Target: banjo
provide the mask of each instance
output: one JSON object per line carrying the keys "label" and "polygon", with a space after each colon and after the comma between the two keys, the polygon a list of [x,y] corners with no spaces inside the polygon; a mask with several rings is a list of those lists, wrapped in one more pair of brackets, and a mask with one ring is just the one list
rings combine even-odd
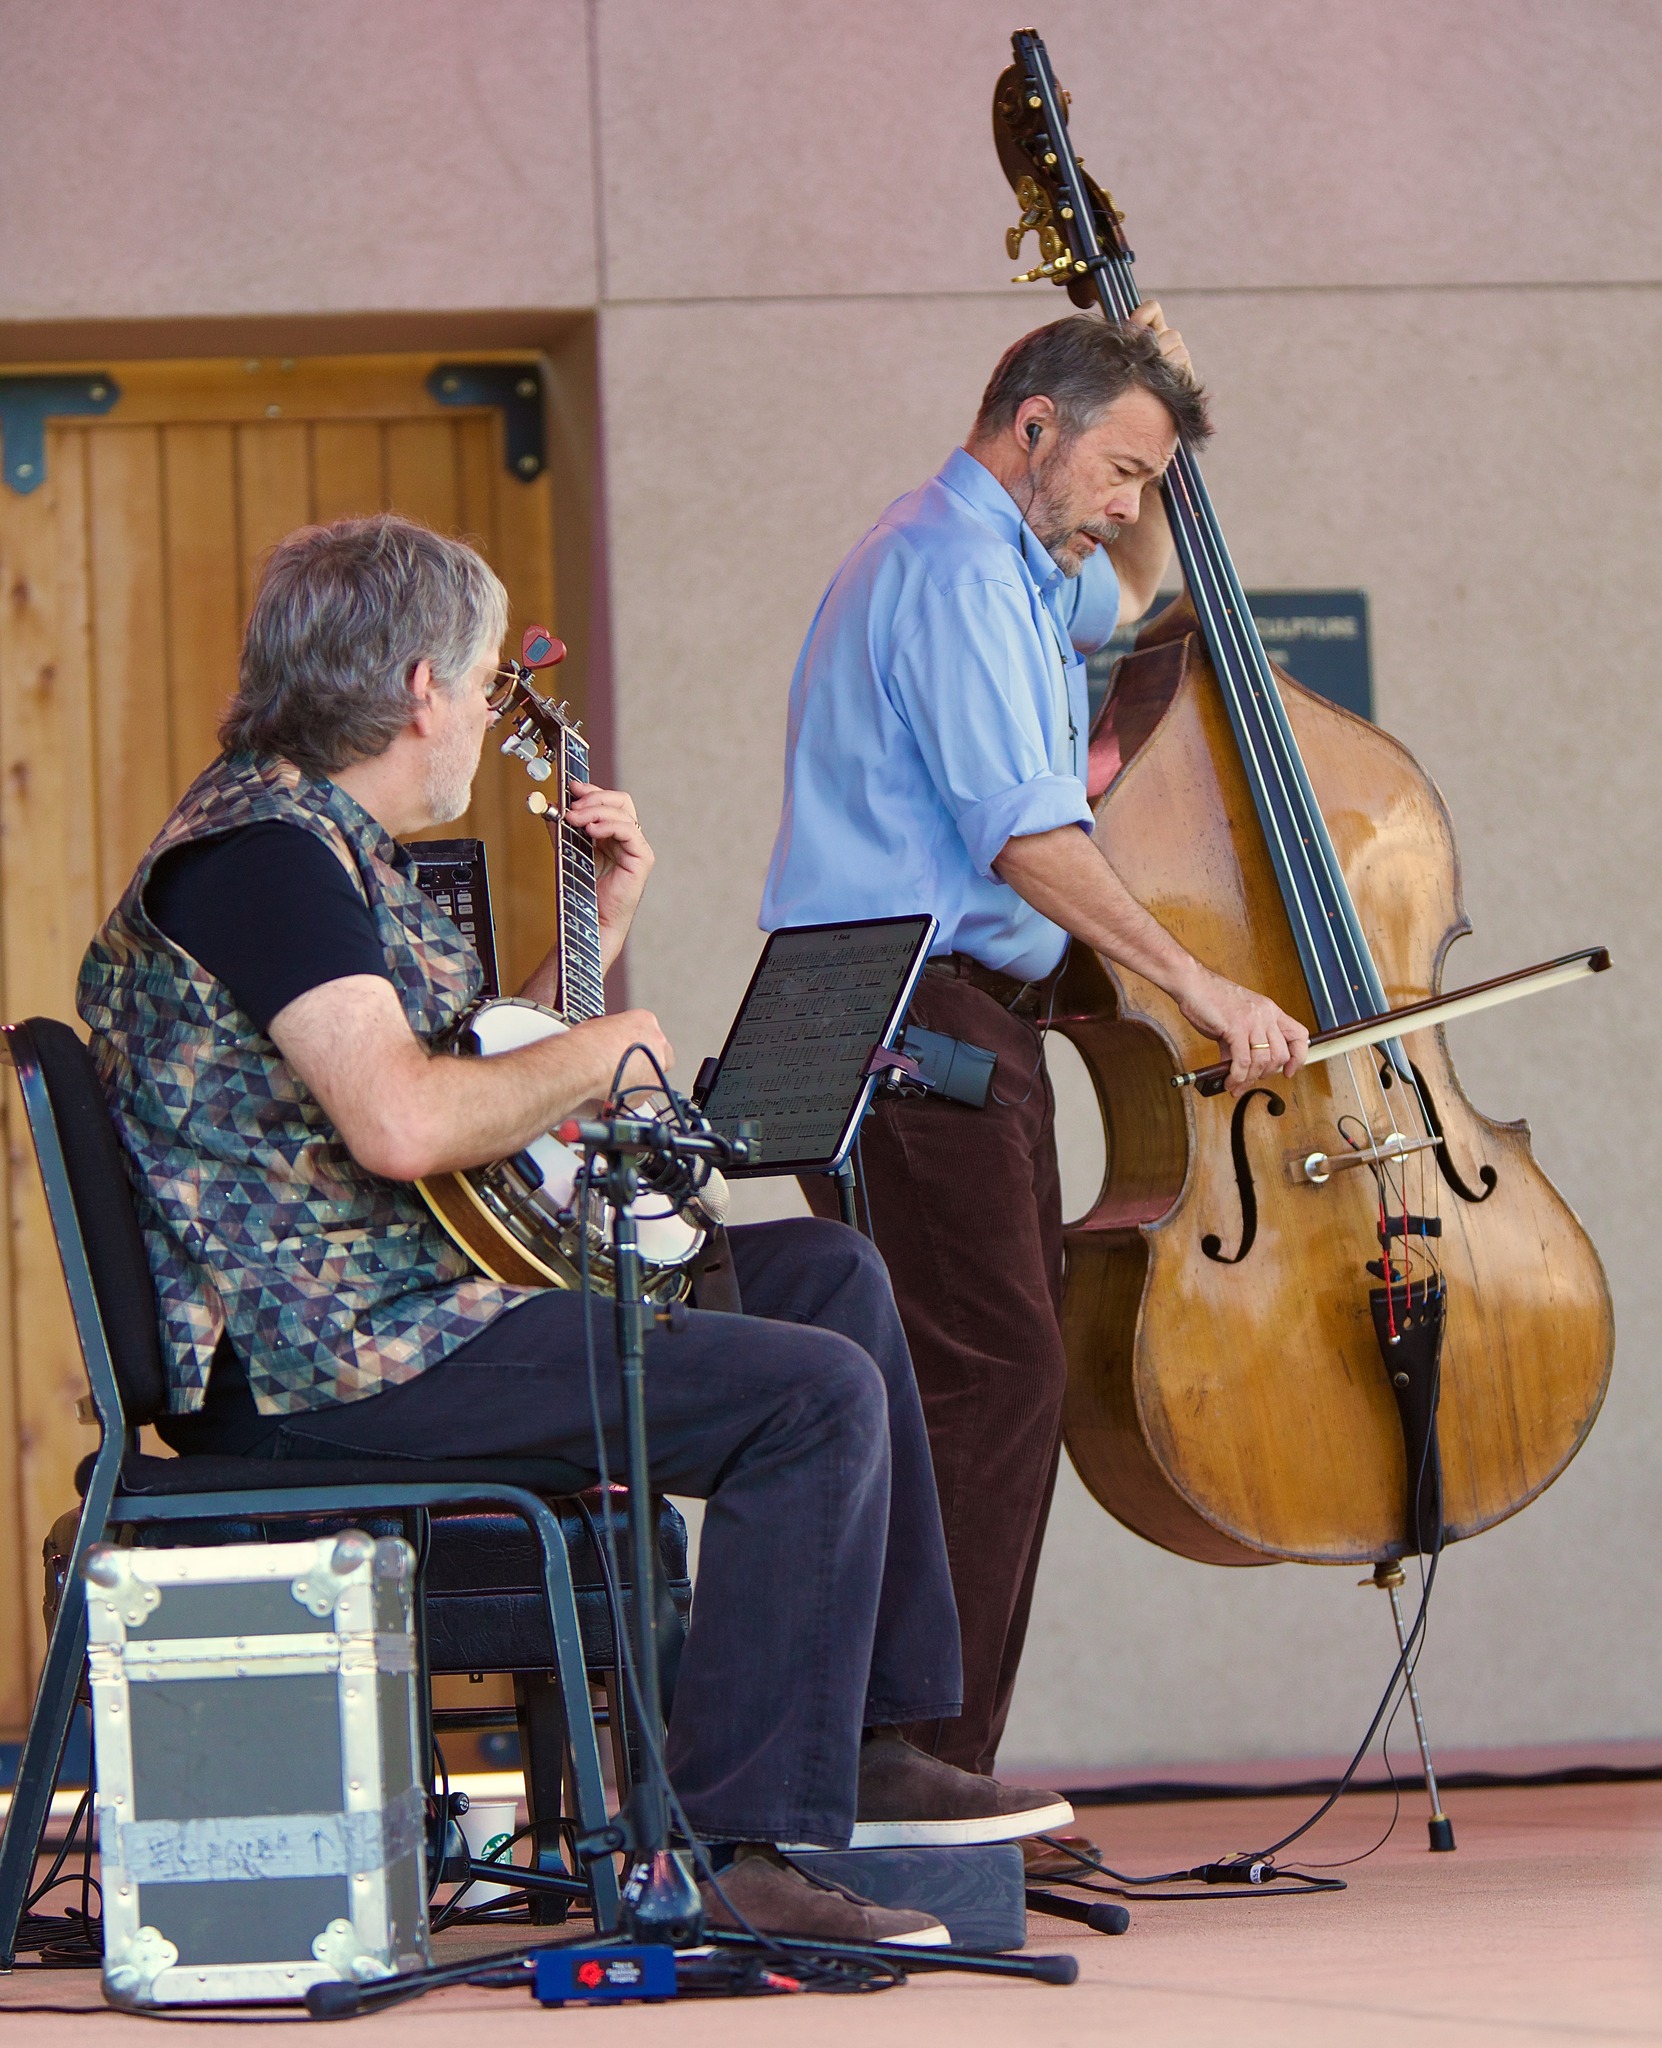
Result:
{"label": "banjo", "polygon": [[[520,760],[534,784],[527,807],[547,823],[556,856],[557,1006],[550,1008],[521,997],[487,999],[462,1016],[451,1035],[449,1049],[460,1056],[494,1057],[536,1043],[604,1013],[604,995],[594,854],[587,834],[566,822],[568,784],[589,778],[588,746],[564,703],[556,704],[534,688],[533,673],[562,661],[566,647],[540,626],[531,626],[524,635],[521,660],[505,664],[491,703],[511,728],[500,750]],[[417,1190],[443,1228],[483,1274],[505,1284],[575,1288],[587,1281],[602,1292],[613,1291],[609,1208],[587,1184],[583,1154],[547,1132],[505,1161],[417,1180]],[[727,1214],[730,1193],[720,1173],[709,1168],[690,1190],[643,1187],[634,1207],[646,1296],[657,1303],[679,1298],[689,1290],[693,1262]]]}

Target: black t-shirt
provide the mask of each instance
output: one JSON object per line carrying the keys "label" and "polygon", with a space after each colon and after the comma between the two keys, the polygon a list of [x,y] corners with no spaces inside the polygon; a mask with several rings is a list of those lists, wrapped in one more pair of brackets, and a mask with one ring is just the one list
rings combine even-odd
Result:
{"label": "black t-shirt", "polygon": [[154,924],[229,990],[238,1007],[263,1031],[290,1001],[325,982],[351,975],[389,975],[370,909],[336,854],[320,836],[301,826],[268,820],[170,850],[156,861],[145,891],[145,907]]}
{"label": "black t-shirt", "polygon": [[[348,975],[389,975],[370,909],[337,856],[320,836],[298,825],[269,820],[171,850],[157,860],[145,889],[145,908],[155,925],[228,989],[237,1006],[263,1031],[287,1004],[314,987]],[[183,1454],[251,1455],[268,1444],[280,1424],[258,1414],[243,1366],[227,1340],[222,1340],[211,1370],[205,1409],[194,1415],[161,1417],[156,1426],[164,1441]]]}

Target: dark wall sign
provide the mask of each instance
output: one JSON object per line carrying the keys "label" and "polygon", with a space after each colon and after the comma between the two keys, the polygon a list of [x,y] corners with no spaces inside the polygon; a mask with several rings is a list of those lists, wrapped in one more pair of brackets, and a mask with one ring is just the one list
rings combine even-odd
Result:
{"label": "dark wall sign", "polygon": [[[1373,718],[1373,705],[1366,593],[1356,590],[1248,592],[1247,601],[1271,659],[1308,688],[1362,717]],[[1118,629],[1106,647],[1088,661],[1093,718],[1107,691],[1113,663],[1132,648],[1139,624]]]}

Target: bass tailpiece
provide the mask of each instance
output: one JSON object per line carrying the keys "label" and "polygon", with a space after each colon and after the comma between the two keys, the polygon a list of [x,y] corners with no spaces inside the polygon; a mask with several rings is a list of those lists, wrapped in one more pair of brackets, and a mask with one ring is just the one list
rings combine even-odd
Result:
{"label": "bass tailpiece", "polygon": [[1370,1290],[1369,1301],[1377,1341],[1396,1403],[1404,1441],[1406,1470],[1404,1554],[1427,1553],[1436,1545],[1442,1518],[1442,1478],[1437,1432],[1441,1353],[1446,1319],[1446,1294],[1441,1276],[1396,1282]]}

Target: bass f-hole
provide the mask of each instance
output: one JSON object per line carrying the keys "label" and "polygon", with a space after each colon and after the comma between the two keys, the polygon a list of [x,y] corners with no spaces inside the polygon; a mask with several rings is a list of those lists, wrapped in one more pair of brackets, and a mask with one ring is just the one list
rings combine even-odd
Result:
{"label": "bass f-hole", "polygon": [[1285,1114],[1285,1101],[1268,1088],[1255,1088],[1244,1093],[1237,1103],[1232,1117],[1230,1143],[1242,1220],[1239,1246],[1232,1255],[1222,1252],[1222,1239],[1215,1233],[1207,1233],[1201,1240],[1202,1255],[1217,1263],[1238,1265],[1249,1255],[1256,1238],[1258,1223],[1258,1205],[1245,1128],[1247,1113],[1252,1102],[1261,1096],[1266,1102],[1266,1113],[1274,1118]]}
{"label": "bass f-hole", "polygon": [[1495,1168],[1484,1162],[1477,1175],[1483,1191],[1480,1195],[1471,1189],[1451,1160],[1442,1121],[1431,1092],[1419,1067],[1410,1065],[1430,1131],[1438,1141],[1435,1151],[1436,1162],[1441,1176],[1454,1194],[1467,1203],[1476,1204],[1486,1201],[1499,1184],[1499,1176]]}

